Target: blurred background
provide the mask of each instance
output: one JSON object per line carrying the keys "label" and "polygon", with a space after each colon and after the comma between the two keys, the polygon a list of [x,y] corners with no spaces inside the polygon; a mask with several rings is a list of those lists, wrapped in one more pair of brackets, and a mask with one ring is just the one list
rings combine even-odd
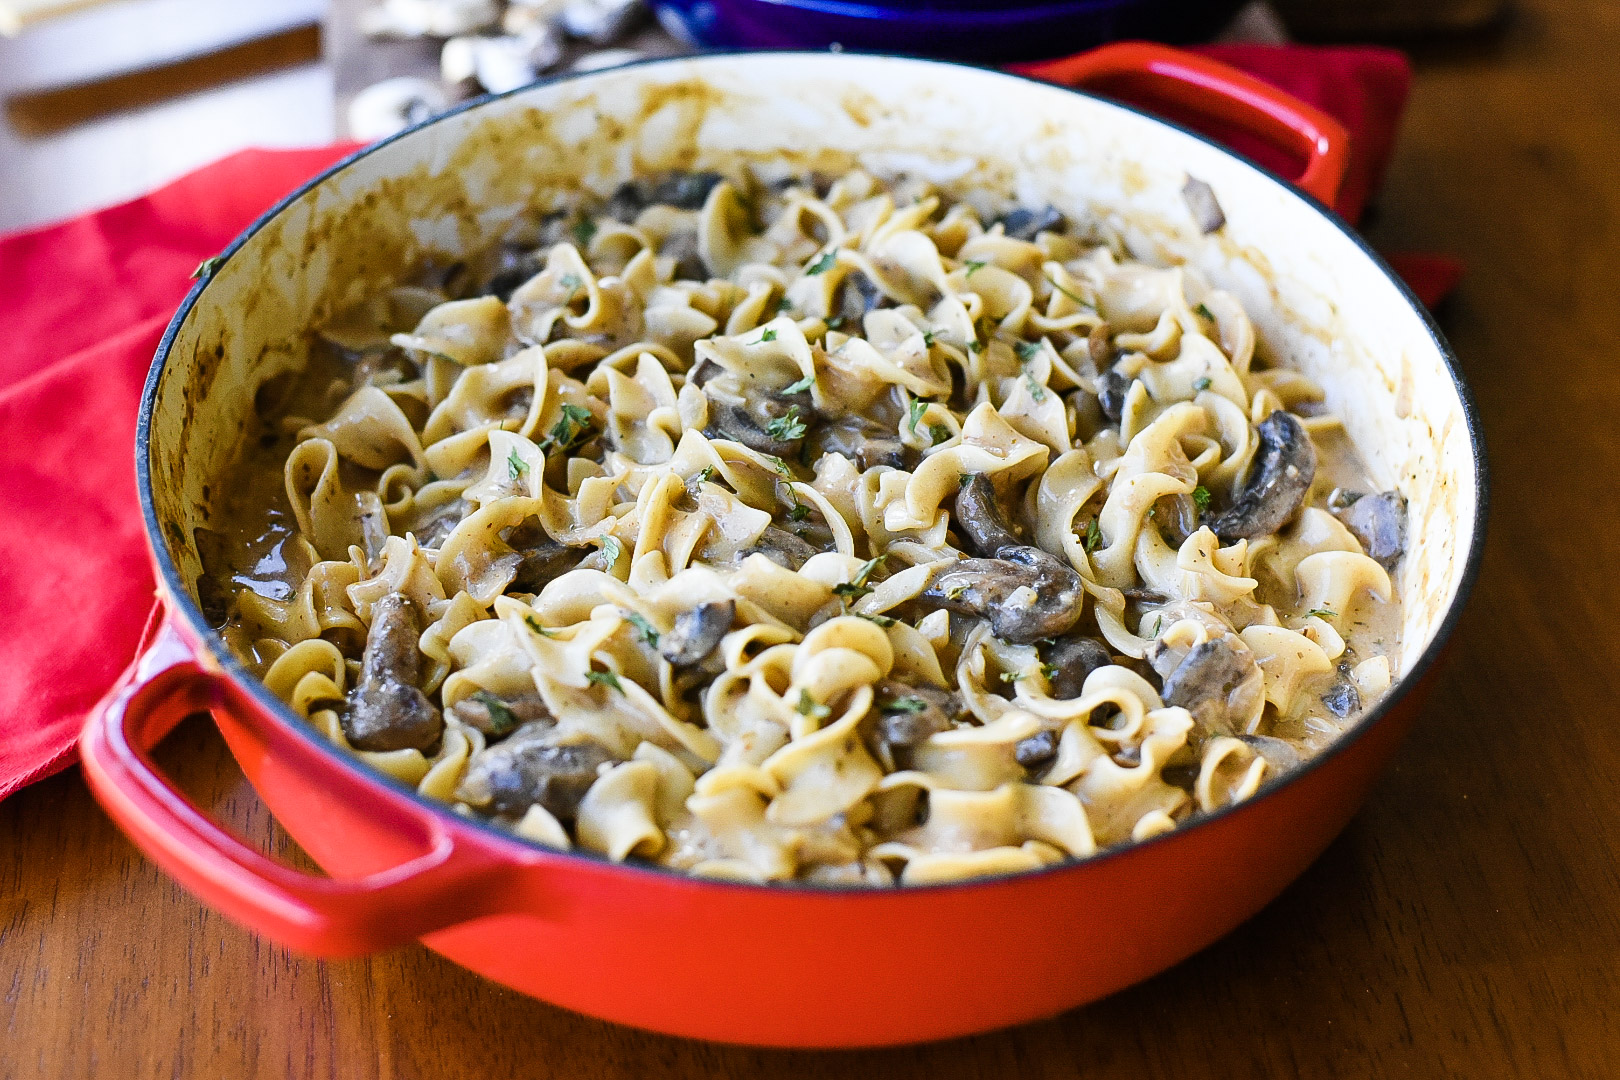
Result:
{"label": "blurred background", "polygon": [[939,55],[992,63],[1061,55],[1120,37],[1171,41],[1400,41],[1486,30],[1506,17],[1505,0],[1066,0],[408,0],[0,0],[0,232],[51,221],[127,199],[240,147],[314,146],[342,137],[373,140],[481,92],[511,89],[544,75],[711,47],[841,47]]}

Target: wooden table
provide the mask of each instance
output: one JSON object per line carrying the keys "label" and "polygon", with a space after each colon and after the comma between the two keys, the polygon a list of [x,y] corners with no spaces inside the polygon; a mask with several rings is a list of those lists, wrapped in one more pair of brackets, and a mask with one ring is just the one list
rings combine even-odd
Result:
{"label": "wooden table", "polygon": [[[1174,970],[1094,1006],[1014,1031],[947,1044],[873,1053],[807,1054],[751,1051],[659,1038],[576,1016],[498,988],[416,947],[364,961],[329,963],[294,957],[207,912],[136,854],[94,806],[76,771],[55,778],[0,804],[0,1077],[569,1077],[1053,1078],[1354,1077],[1620,1077],[1620,710],[1613,695],[1620,647],[1614,568],[1620,561],[1620,378],[1620,77],[1620,7],[1607,0],[1534,0],[1498,39],[1421,52],[1410,118],[1373,233],[1381,245],[1458,252],[1471,269],[1444,320],[1478,396],[1494,454],[1493,528],[1482,577],[1424,721],[1359,818],[1303,878],[1250,924]],[[219,815],[273,851],[287,848],[209,728],[193,720],[164,745],[161,757]]]}

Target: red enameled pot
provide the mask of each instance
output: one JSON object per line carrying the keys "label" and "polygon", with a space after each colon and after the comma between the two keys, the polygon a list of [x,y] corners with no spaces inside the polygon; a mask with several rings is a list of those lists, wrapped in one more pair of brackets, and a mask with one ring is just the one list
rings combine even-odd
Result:
{"label": "red enameled pot", "polygon": [[[1423,684],[1472,584],[1484,535],[1483,451],[1474,410],[1438,331],[1391,272],[1328,209],[1346,160],[1343,131],[1329,118],[1221,64],[1156,46],[1123,44],[1043,67],[1034,73],[1069,85],[933,61],[843,54],[753,53],[658,61],[553,81],[465,107],[355,155],[283,202],[237,240],[182,305],[157,354],[142,404],[137,451],[140,491],[168,619],[82,732],[85,773],[99,800],[141,849],[207,903],[269,938],[317,955],[358,955],[418,939],[455,962],[544,1000],[618,1022],[680,1035],[759,1045],[845,1047],[945,1038],[1018,1023],[1087,1003],[1166,968],[1223,935],[1280,893],[1344,827],[1416,715]],[[1242,805],[1082,862],[972,883],[880,891],[723,883],[542,848],[448,812],[332,747],[247,673],[207,626],[195,601],[197,528],[210,526],[218,483],[248,426],[256,388],[297,361],[302,333],[432,254],[445,261],[481,245],[560,189],[608,191],[636,171],[732,165],[765,157],[808,168],[922,171],[947,188],[966,176],[998,185],[1027,205],[1052,204],[1108,222],[1140,257],[1189,263],[1242,299],[1271,349],[1321,382],[1379,487],[1398,487],[1409,500],[1412,543],[1396,583],[1404,606],[1404,654],[1393,690],[1330,750]],[[249,780],[290,833],[332,877],[314,877],[265,858],[213,824],[159,774],[146,750],[185,713],[210,711]],[[1295,187],[1190,132],[1074,88],[1124,79],[1292,148],[1309,164]],[[1228,225],[1207,237],[1193,225],[1179,193],[1189,174],[1213,186]],[[1027,948],[1034,927],[1048,946]]]}

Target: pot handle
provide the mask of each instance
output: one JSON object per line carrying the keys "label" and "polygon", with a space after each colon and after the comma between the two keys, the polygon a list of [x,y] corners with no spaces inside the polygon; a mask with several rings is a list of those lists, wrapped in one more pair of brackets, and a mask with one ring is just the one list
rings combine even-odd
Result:
{"label": "pot handle", "polygon": [[1104,91],[1107,84],[1134,80],[1149,84],[1163,100],[1235,126],[1266,141],[1301,154],[1307,165],[1294,184],[1331,207],[1335,203],[1349,161],[1349,134],[1334,117],[1238,69],[1199,54],[1147,42],[1119,42],[1060,59],[1013,65],[1011,71],[1072,87]]}
{"label": "pot handle", "polygon": [[[233,706],[228,681],[202,667],[169,620],[88,718],[79,744],[86,780],[105,809],[146,855],[195,894],[237,922],[300,951],[323,956],[355,956],[386,949],[488,912],[477,906],[498,892],[487,879],[506,864],[492,854],[463,845],[425,811],[414,823],[424,852],[396,866],[359,878],[327,878],[307,873],[266,857],[217,825],[159,773],[145,749],[186,715]],[[361,795],[362,780],[339,769],[332,779],[336,796]]]}

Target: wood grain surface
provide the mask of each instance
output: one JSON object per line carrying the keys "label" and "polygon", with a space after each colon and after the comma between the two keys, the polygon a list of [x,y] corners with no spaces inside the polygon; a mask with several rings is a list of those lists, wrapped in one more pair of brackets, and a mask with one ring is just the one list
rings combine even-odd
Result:
{"label": "wood grain surface", "polygon": [[[1470,272],[1443,319],[1483,410],[1492,450],[1494,515],[1483,575],[1423,721],[1359,818],[1297,885],[1233,935],[1166,974],[1085,1009],[1006,1033],[917,1048],[859,1053],[762,1052],[667,1039],[592,1021],[510,993],[415,947],[363,961],[323,963],[293,956],[206,911],[136,854],[95,807],[75,770],[0,803],[0,1077],[683,1078],[1090,1078],[1620,1077],[1620,712],[1614,699],[1620,632],[1613,568],[1620,562],[1620,378],[1620,76],[1620,6],[1609,0],[1527,0],[1497,38],[1421,52],[1411,114],[1372,233],[1387,248],[1452,251],[1466,258]],[[268,850],[288,850],[210,727],[194,719],[167,741],[160,757],[199,799]]]}

